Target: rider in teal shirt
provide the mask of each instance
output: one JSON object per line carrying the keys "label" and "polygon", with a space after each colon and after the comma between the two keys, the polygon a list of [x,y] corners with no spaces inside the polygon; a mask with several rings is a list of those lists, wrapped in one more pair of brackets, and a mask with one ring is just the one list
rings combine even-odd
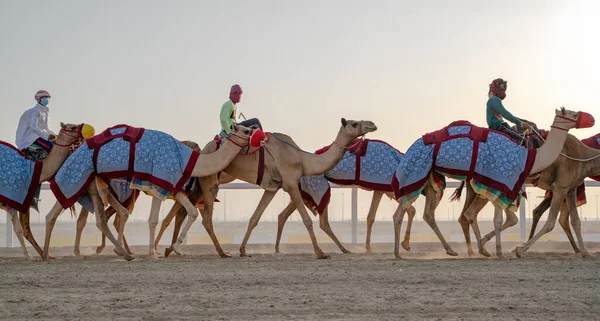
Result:
{"label": "rider in teal shirt", "polygon": [[505,119],[520,127],[528,128],[531,125],[526,121],[514,116],[503,106],[502,101],[506,96],[507,82],[500,78],[494,80],[489,86],[488,99],[486,107],[486,120],[489,128],[498,131],[502,132],[508,135],[512,138],[518,141],[522,139],[521,135],[513,130],[504,120]]}

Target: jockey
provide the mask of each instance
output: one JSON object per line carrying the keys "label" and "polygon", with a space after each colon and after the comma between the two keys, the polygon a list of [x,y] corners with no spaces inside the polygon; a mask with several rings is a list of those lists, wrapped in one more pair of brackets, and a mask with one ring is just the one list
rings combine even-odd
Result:
{"label": "jockey", "polygon": [[487,124],[490,129],[502,132],[506,134],[519,143],[523,138],[520,134],[514,131],[504,120],[505,119],[513,123],[519,127],[527,129],[530,128],[530,123],[514,116],[504,108],[502,101],[506,96],[507,82],[500,78],[493,80],[489,87],[486,115]]}
{"label": "jockey", "polygon": [[16,144],[18,149],[24,152],[30,158],[37,160],[41,160],[47,157],[54,144],[52,143],[56,138],[56,134],[48,128],[48,119],[49,109],[47,106],[51,97],[48,91],[44,90],[39,90],[34,97],[37,102],[36,106],[24,112],[20,118],[16,134]]}
{"label": "jockey", "polygon": [[[242,88],[236,84],[231,87],[229,98],[231,99],[224,103],[221,109],[220,115],[221,131],[220,135],[224,136],[230,133],[232,129],[232,125],[236,123],[236,119],[237,103],[240,103],[242,92],[243,94]],[[253,118],[244,121],[238,124],[248,127],[258,128],[262,129],[262,126],[259,120],[255,118]]]}

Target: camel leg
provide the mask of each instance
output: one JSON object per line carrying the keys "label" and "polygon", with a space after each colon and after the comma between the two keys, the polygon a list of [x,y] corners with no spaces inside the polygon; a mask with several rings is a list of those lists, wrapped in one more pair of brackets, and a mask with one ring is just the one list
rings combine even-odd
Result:
{"label": "camel leg", "polygon": [[157,257],[157,253],[154,246],[155,241],[155,237],[156,227],[158,223],[160,208],[162,201],[156,197],[152,197],[151,209],[150,214],[148,221],[149,227],[149,255],[155,258]]}
{"label": "camel leg", "polygon": [[301,216],[304,224],[306,228],[312,243],[314,251],[318,259],[327,259],[331,257],[324,253],[319,246],[315,235],[313,229],[313,222],[306,209],[303,202],[301,194],[298,188],[298,182],[294,182],[290,184],[287,184],[287,188],[286,192],[289,194]]}
{"label": "camel leg", "polygon": [[580,253],[580,251],[576,243],[570,228],[569,221],[569,211],[568,206],[565,202],[561,208],[559,219],[558,218],[559,223],[563,229],[571,244],[573,248],[575,253]]}
{"label": "camel leg", "polygon": [[[106,245],[106,235],[102,234],[101,237],[101,245],[100,245],[96,248],[96,252],[97,254],[101,254]],[[109,221],[112,216],[116,213],[115,209],[112,207],[108,207],[105,213],[106,214],[107,222]],[[116,218],[115,216],[115,220],[116,222]]]}
{"label": "camel leg", "polygon": [[223,250],[214,231],[212,217],[214,209],[214,199],[212,194],[210,190],[203,189],[204,208],[202,218],[202,224],[209,235],[214,245],[216,250],[221,258],[231,258],[231,254],[228,253]]}
{"label": "camel leg", "polygon": [[550,232],[554,228],[558,214],[567,194],[567,189],[560,187],[553,187],[553,195],[550,208],[548,219],[545,224],[540,231],[524,244],[520,246],[516,247],[515,252],[517,257],[521,258],[526,251],[540,238],[544,235]]}
{"label": "camel leg", "polygon": [[[518,218],[514,212],[509,211],[505,211],[507,218],[505,223],[504,224],[500,223],[501,225],[500,231],[503,231],[510,227],[515,226],[518,222]],[[481,247],[485,247],[485,244],[494,237],[496,236],[496,231],[495,229],[489,233],[479,240],[479,243]]]}
{"label": "camel leg", "polygon": [[180,205],[178,212],[176,214],[174,227],[172,236],[171,245],[165,249],[165,257],[168,257],[169,255],[173,250],[173,245],[177,242],[177,238],[179,234],[184,221],[187,216],[187,213],[185,209]]}
{"label": "camel leg", "polygon": [[280,253],[280,243],[284,226],[286,222],[290,215],[294,212],[296,208],[295,204],[291,201],[290,201],[288,205],[286,207],[278,216],[278,225],[276,242],[275,247],[275,253]]}
{"label": "camel leg", "polygon": [[[251,256],[246,254],[246,245],[253,229],[257,226],[260,219],[263,213],[268,205],[276,194],[276,192],[270,191],[265,190],[257,207],[255,211],[250,219],[247,229],[247,231],[245,235],[239,250],[240,252],[240,256],[242,257]],[[301,203],[300,203],[303,208],[305,206]]]}
{"label": "camel leg", "polygon": [[403,209],[401,204],[399,204],[393,216],[394,232],[394,244],[395,242],[394,251],[395,256],[397,259],[401,259],[400,252],[400,243],[399,239],[400,237],[401,227],[403,220],[404,215],[407,211]]}
{"label": "camel leg", "polygon": [[[77,226],[75,240],[74,249],[74,253],[76,257],[81,257],[80,250],[81,237],[83,230],[84,229],[86,225],[89,212],[88,210],[83,207],[82,208],[79,215],[79,216],[77,220]],[[104,242],[104,235],[102,235],[103,244]]]}
{"label": "camel leg", "polygon": [[567,199],[567,204],[569,209],[568,212],[571,219],[571,224],[576,235],[579,246],[581,250],[581,254],[583,258],[593,257],[592,256],[585,247],[581,231],[581,222],[578,214],[576,201],[577,201],[576,189],[572,189],[568,192]]}
{"label": "camel leg", "polygon": [[49,250],[52,231],[58,217],[63,211],[62,205],[57,201],[48,214],[47,213],[46,220],[46,229],[44,249],[42,259],[45,262],[48,258]]}
{"label": "camel leg", "polygon": [[29,241],[30,245],[31,244],[41,257],[43,253],[43,252],[40,246],[39,246],[32,233],[30,225],[30,211],[28,210],[27,212],[23,213],[19,213],[19,216],[24,238]]}
{"label": "camel leg", "polygon": [[379,191],[373,191],[372,199],[369,210],[367,218],[367,224],[366,239],[365,246],[367,254],[372,252],[371,245],[371,237],[372,227],[374,223],[376,215],[377,210],[381,200],[383,193]]}
{"label": "camel leg", "polygon": [[91,195],[91,198],[94,205],[96,221],[97,226],[115,246],[115,253],[120,256],[123,256],[126,260],[130,261],[134,259],[134,257],[127,253],[123,247],[112,234],[108,227],[106,215],[102,201],[98,195]]}
{"label": "camel leg", "polygon": [[7,211],[10,218],[13,226],[14,232],[18,239],[25,258],[27,260],[32,260],[32,258],[27,249],[23,235],[23,231],[19,217],[18,213],[15,209],[10,209]]}
{"label": "camel leg", "polygon": [[[127,221],[129,217],[129,211],[124,207],[122,205],[116,197],[112,193],[108,193],[108,200],[110,207],[114,209],[118,215],[115,217],[114,224],[115,227],[118,232],[118,240],[119,244],[124,245],[124,229]],[[126,250],[130,255],[132,254],[130,250]],[[116,220],[118,216],[119,220]]]}
{"label": "camel leg", "polygon": [[548,197],[550,198],[545,198],[533,211],[533,217],[531,229],[530,234],[528,239],[531,239],[534,235],[538,224],[545,211],[550,208],[552,197]]}
{"label": "camel leg", "polygon": [[[157,253],[158,249],[158,246],[161,238],[173,219],[177,214],[182,207],[178,202],[175,202],[172,207],[168,214],[163,220],[161,227],[157,236],[156,237],[154,244],[154,248]],[[172,245],[175,241],[175,240],[171,243]]]}
{"label": "camel leg", "polygon": [[[122,243],[127,253],[128,253],[131,255],[133,255],[134,254],[128,245],[126,238],[123,230],[122,239]],[[113,225],[118,232],[121,228],[121,216],[117,215],[114,220],[113,223]]]}
{"label": "camel leg", "polygon": [[501,238],[502,225],[503,213],[502,209],[500,207],[496,206],[494,212],[494,225],[496,240],[496,254],[499,260],[503,260],[506,259],[502,253]]}
{"label": "camel leg", "polygon": [[464,214],[465,213],[461,213],[458,220],[464,235],[467,249],[468,253],[468,256],[471,257],[475,256],[475,252],[473,251],[471,242],[470,233],[470,226]]}
{"label": "camel leg", "polygon": [[320,227],[334,242],[340,249],[344,254],[347,254],[352,253],[344,247],[333,232],[330,226],[328,219],[328,208],[324,208],[326,209],[321,213],[319,217],[320,219]]}
{"label": "camel leg", "polygon": [[187,234],[191,226],[198,217],[199,213],[197,209],[184,194],[180,192],[175,195],[176,200],[185,208],[188,215],[188,219],[186,224],[180,234],[175,244],[172,246],[174,251],[179,255],[182,255],[181,249],[181,245]]}
{"label": "camel leg", "polygon": [[456,256],[458,255],[450,246],[439,229],[435,220],[435,210],[439,204],[439,200],[437,199],[435,190],[428,184],[424,189],[426,198],[426,201],[423,218],[428,224],[432,229],[438,237],[443,246],[446,250],[447,254],[452,256]]}
{"label": "camel leg", "polygon": [[413,220],[416,214],[416,209],[413,207],[415,206],[411,206],[407,209],[406,213],[408,214],[408,218],[407,227],[405,232],[405,236],[404,240],[401,244],[403,248],[407,251],[411,251],[410,244],[410,237],[412,226]]}
{"label": "camel leg", "polygon": [[473,225],[473,230],[479,231],[479,227],[476,223],[477,215],[482,208],[488,203],[486,202],[481,202],[481,203],[477,201],[478,197],[474,192],[469,184],[467,182],[467,192],[464,205],[459,218],[458,221],[461,226],[465,239],[468,255],[469,257],[473,257],[476,255],[472,248],[471,238],[470,231],[470,226]]}

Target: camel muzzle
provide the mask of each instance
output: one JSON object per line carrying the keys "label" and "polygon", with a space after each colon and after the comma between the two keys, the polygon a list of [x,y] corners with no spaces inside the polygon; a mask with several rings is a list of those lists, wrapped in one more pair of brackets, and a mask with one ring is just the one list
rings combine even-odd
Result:
{"label": "camel muzzle", "polygon": [[590,114],[585,112],[578,112],[578,117],[576,123],[576,128],[590,128],[594,126],[595,125],[595,121],[594,117]]}

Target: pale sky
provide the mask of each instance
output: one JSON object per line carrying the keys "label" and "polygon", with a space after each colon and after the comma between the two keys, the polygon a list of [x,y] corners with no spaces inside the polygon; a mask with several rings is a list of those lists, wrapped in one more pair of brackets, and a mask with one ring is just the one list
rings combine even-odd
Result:
{"label": "pale sky", "polygon": [[[203,146],[219,131],[218,114],[232,84],[239,83],[245,91],[237,110],[247,117],[258,117],[267,131],[288,133],[303,148],[311,151],[331,143],[340,125],[340,118],[372,120],[380,129],[368,137],[386,140],[403,152],[424,133],[441,128],[454,120],[465,119],[484,127],[488,84],[497,76],[508,80],[506,107],[517,116],[536,122],[542,128],[548,128],[557,107],[590,112],[600,119],[600,106],[597,98],[600,70],[598,33],[600,4],[595,1],[342,1],[16,1],[0,0],[0,93],[3,115],[0,119],[0,139],[13,143],[20,114],[34,105],[33,95],[40,88],[52,93],[50,127],[57,131],[59,122],[90,123],[100,130],[121,123],[165,131],[180,139],[195,140]],[[571,132],[584,139],[599,132],[597,127]]]}

